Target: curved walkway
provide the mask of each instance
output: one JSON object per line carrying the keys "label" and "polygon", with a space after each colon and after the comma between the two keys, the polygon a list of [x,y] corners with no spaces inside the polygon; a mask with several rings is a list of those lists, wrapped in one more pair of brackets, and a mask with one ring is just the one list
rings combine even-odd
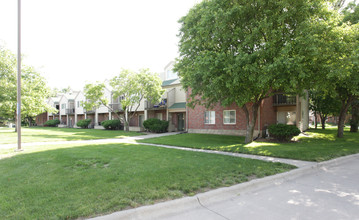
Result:
{"label": "curved walkway", "polygon": [[117,212],[109,215],[94,218],[91,220],[150,220],[154,219],[161,220],[196,220],[200,219],[217,220],[234,220],[241,219],[245,220],[260,219],[278,220],[297,219],[310,219],[327,220],[346,219],[350,220],[355,219],[359,219],[359,173],[358,169],[359,165],[359,154],[356,154],[299,168],[288,172],[275,175],[228,187],[222,188],[199,194],[193,196],[147,206]]}
{"label": "curved walkway", "polygon": [[[180,147],[136,142],[136,140],[179,134],[175,133],[154,134],[116,139],[108,139],[77,141],[23,143],[23,147],[45,145],[95,143],[128,143],[161,147],[182,150],[217,154],[291,164],[297,166],[298,168],[288,172],[275,175],[228,187],[221,188],[193,196],[156,204],[118,212],[108,215],[94,218],[98,220],[133,219],[139,220],[156,219],[168,219],[172,220],[187,219],[257,219],[359,219],[359,170],[359,154],[352,155],[320,163],[262,156],[216,151]],[[7,149],[16,148],[17,144],[0,145],[0,149]]]}
{"label": "curved walkway", "polygon": [[[189,151],[199,152],[224,155],[237,157],[241,157],[261,160],[273,162],[277,162],[290,164],[299,167],[307,166],[308,165],[315,164],[315,162],[303,161],[288,159],[271,157],[254,155],[226,152],[210,150],[196,149],[183,147],[164,145],[159,144],[141,143],[135,142],[138,140],[160,137],[165,136],[180,134],[182,132],[169,132],[167,133],[155,134],[151,133],[151,134],[129,137],[122,138],[116,139],[104,139],[88,140],[66,141],[42,142],[22,143],[22,147],[31,146],[53,145],[64,144],[89,144],[94,143],[98,144],[103,143],[125,143],[145,145],[160,147],[175,149]],[[15,150],[18,144],[4,144],[0,145],[0,149],[9,149],[14,148]]]}

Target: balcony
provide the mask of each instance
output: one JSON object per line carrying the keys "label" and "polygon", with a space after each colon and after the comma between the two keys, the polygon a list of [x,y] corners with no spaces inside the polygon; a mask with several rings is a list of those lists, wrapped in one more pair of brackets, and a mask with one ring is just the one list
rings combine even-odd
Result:
{"label": "balcony", "polygon": [[110,106],[114,112],[118,112],[123,111],[123,109],[121,103],[112,103],[114,104],[110,104]]}
{"label": "balcony", "polygon": [[87,114],[94,114],[96,110],[95,108],[89,110],[85,109],[84,108],[84,113]]}
{"label": "balcony", "polygon": [[68,108],[70,109],[65,109],[65,113],[68,114],[75,114],[75,108]]}
{"label": "balcony", "polygon": [[158,110],[167,109],[167,99],[162,99],[160,103],[158,103],[154,104],[149,101],[146,100],[145,103],[145,109],[148,110]]}
{"label": "balcony", "polygon": [[296,96],[290,95],[279,94],[275,94],[273,97],[273,106],[285,106],[296,105]]}

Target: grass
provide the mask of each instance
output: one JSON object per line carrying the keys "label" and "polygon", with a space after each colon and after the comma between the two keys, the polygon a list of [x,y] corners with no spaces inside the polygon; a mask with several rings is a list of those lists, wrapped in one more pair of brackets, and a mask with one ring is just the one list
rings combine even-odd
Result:
{"label": "grass", "polygon": [[[41,127],[34,127],[30,128],[21,128],[22,138],[22,142],[26,143],[33,142],[38,142],[61,141],[86,140],[98,139],[121,138],[129,136],[134,136],[141,135],[141,133],[135,132],[115,131],[109,130],[87,129],[63,128]],[[0,144],[12,144],[17,143],[17,133],[14,132],[14,129],[4,128],[0,128]]]}
{"label": "grass", "polygon": [[185,151],[140,145],[123,144],[79,145],[52,145],[37,147],[29,147],[23,152],[17,152],[15,156],[0,160],[0,219],[72,219],[90,217],[98,215],[172,199],[194,194],[223,186],[227,186],[265,176],[287,171],[295,167],[289,165],[227,156]]}
{"label": "grass", "polygon": [[204,149],[232,152],[276,157],[310,161],[322,161],[329,160],[334,158],[351,154],[359,153],[359,133],[350,133],[347,128],[345,131],[344,138],[336,138],[336,128],[329,128],[325,130],[320,129],[307,131],[305,136],[300,136],[296,138],[300,141],[293,143],[274,143],[257,141],[246,145],[244,143],[244,137],[234,136],[215,135],[203,134],[185,134],[142,140],[139,142],[147,143],[151,143],[168,145]]}

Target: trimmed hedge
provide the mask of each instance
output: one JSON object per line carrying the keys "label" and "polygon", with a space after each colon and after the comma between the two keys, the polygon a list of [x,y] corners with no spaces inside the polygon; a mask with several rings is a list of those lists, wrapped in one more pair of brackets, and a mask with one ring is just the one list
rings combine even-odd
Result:
{"label": "trimmed hedge", "polygon": [[79,127],[84,128],[88,128],[88,127],[90,124],[92,120],[90,119],[86,119],[78,121],[76,125]]}
{"label": "trimmed hedge", "polygon": [[47,127],[57,127],[58,125],[59,123],[60,125],[60,120],[59,119],[55,119],[53,120],[49,120],[44,123],[44,126]]}
{"label": "trimmed hedge", "polygon": [[123,130],[123,126],[120,120],[106,120],[102,122],[101,121],[101,125],[107,130]]}
{"label": "trimmed hedge", "polygon": [[149,131],[151,132],[160,133],[167,132],[168,127],[169,123],[170,122],[162,120],[155,118],[152,118],[145,120],[143,123],[144,128]]}
{"label": "trimmed hedge", "polygon": [[273,137],[279,141],[290,141],[293,137],[298,135],[301,133],[299,129],[295,126],[293,125],[277,124],[273,124],[268,127],[269,134]]}

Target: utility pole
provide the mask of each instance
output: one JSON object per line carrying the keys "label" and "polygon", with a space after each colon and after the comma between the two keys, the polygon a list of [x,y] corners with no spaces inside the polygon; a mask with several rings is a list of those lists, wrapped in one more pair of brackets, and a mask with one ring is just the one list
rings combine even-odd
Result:
{"label": "utility pole", "polygon": [[17,76],[17,124],[17,128],[18,142],[17,151],[21,151],[22,150],[21,147],[21,0],[18,0],[18,43],[17,62],[17,67],[18,71]]}

